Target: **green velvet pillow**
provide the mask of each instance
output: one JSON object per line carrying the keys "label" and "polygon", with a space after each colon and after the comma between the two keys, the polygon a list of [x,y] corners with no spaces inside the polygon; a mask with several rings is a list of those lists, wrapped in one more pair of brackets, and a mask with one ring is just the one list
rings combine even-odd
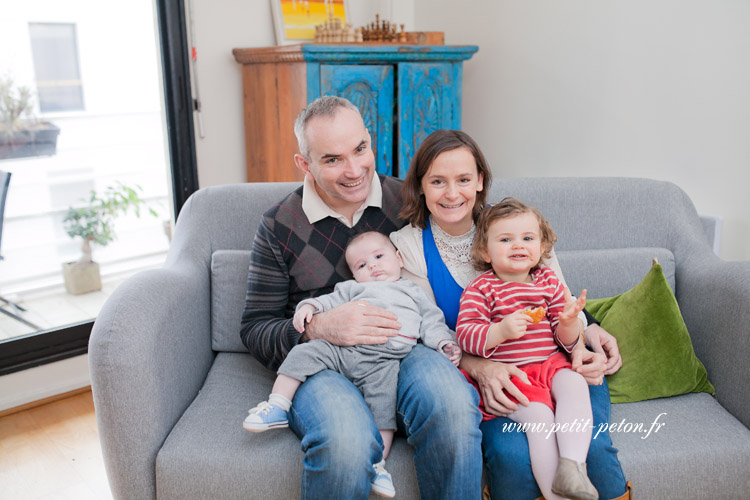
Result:
{"label": "green velvet pillow", "polygon": [[622,367],[614,374],[607,377],[612,403],[632,402],[695,392],[707,392],[712,394],[716,391],[708,380],[705,368],[695,355],[691,341],[676,300],[659,264],[655,261],[651,269],[639,284],[626,292],[611,298],[587,300],[586,309],[600,322],[602,327],[616,337],[623,362]]}

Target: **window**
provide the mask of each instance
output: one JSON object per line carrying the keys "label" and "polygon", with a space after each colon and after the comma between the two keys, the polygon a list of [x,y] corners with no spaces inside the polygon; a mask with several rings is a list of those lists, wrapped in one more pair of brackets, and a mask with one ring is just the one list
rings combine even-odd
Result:
{"label": "window", "polygon": [[82,84],[80,74],[76,30],[76,25],[71,23],[29,23],[29,29],[40,112],[54,112],[80,110],[84,109]]}
{"label": "window", "polygon": [[[51,226],[54,239],[64,242],[67,237],[60,228],[60,208],[70,204],[70,194],[86,183],[98,188],[108,185],[123,172],[122,165],[137,163],[139,168],[160,163],[164,169],[157,177],[170,179],[162,193],[152,185],[144,195],[151,199],[162,198],[160,215],[165,216],[171,209],[174,218],[187,199],[198,187],[192,119],[192,99],[189,82],[184,10],[184,1],[155,0],[110,12],[114,19],[102,19],[102,12],[90,12],[91,3],[74,0],[63,0],[53,5],[65,8],[39,12],[23,0],[13,0],[7,11],[14,24],[4,21],[9,29],[0,30],[0,41],[18,40],[30,26],[64,28],[56,32],[57,40],[70,40],[75,58],[80,92],[85,82],[87,87],[87,105],[72,113],[57,111],[51,116],[39,106],[36,110],[42,120],[62,122],[57,154],[51,157],[22,158],[18,160],[0,159],[0,170],[12,171],[15,175],[11,183],[16,199],[31,196],[27,190],[39,188],[40,183],[52,180],[55,192],[50,189],[48,205],[39,207],[32,204],[30,210],[43,213],[39,215],[17,209],[24,204],[18,201],[6,216],[18,226],[16,236],[35,236]],[[65,316],[55,327],[41,325],[45,330],[27,333],[11,338],[0,338],[0,375],[85,353],[92,324],[91,319],[78,322]],[[149,161],[126,162],[108,146],[124,142],[120,136],[105,133],[102,126],[77,127],[86,118],[104,119],[109,114],[111,122],[126,129],[133,128],[162,137],[157,154]],[[2,238],[7,238],[9,258],[1,262],[0,293],[9,292],[13,299],[21,298],[21,305],[29,305],[31,297],[21,290],[21,280],[11,283],[11,274],[20,268],[34,269],[36,265],[18,266],[19,259],[31,257],[29,251],[16,247],[15,256],[8,223]],[[24,59],[11,51],[0,51],[0,74],[11,72],[17,83],[32,87],[41,78],[36,70],[37,52],[21,43],[21,49],[29,52]],[[94,149],[110,151],[102,163],[83,156],[75,136],[83,128],[101,140]],[[143,105],[143,91],[151,92],[156,84],[158,125],[151,127],[127,127],[132,119],[140,120],[154,111],[134,108]],[[52,263],[56,270],[46,272],[55,282],[37,280],[39,293],[46,293],[45,289],[60,289],[60,257],[73,242],[60,245],[49,244],[37,246],[48,253],[58,247],[58,258]],[[126,250],[98,251],[102,259],[110,261],[113,276],[128,271],[123,269],[133,263]],[[66,160],[75,162],[61,174],[49,163],[62,156],[70,156]],[[90,173],[119,161],[121,165],[102,178]],[[154,70],[135,71],[126,64],[146,61]],[[144,142],[136,142],[131,149],[143,152],[155,149]],[[159,226],[152,228],[157,242],[164,238],[160,220],[154,220]],[[158,28],[160,55],[154,52],[154,26]],[[137,250],[142,251],[143,244],[139,238],[130,238]],[[135,49],[149,47],[151,51],[146,58]],[[52,300],[44,310],[49,312],[59,305]],[[134,226],[128,223],[123,227],[121,237]],[[58,75],[49,81],[68,83]],[[13,327],[25,327],[20,322],[11,320]],[[41,17],[52,23],[31,22]],[[92,42],[91,36],[94,32],[99,35],[98,41]],[[16,239],[16,244],[23,247],[28,242]],[[80,14],[77,19],[71,14],[76,8]],[[145,174],[141,172],[135,182],[140,182]],[[117,47],[124,51],[119,54],[112,51]],[[0,321],[10,319],[0,314]],[[88,318],[97,316],[94,310]],[[163,94],[157,89],[161,83]]]}

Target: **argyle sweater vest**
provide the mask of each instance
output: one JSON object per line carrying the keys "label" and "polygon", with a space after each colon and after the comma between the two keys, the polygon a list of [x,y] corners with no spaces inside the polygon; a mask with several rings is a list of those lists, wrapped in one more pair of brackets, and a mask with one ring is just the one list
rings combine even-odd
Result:
{"label": "argyle sweater vest", "polygon": [[302,209],[302,186],[264,214],[254,241],[248,275],[248,285],[241,329],[242,340],[252,354],[267,367],[274,369],[278,367],[292,347],[298,343],[300,335],[293,327],[291,322],[297,303],[305,299],[332,292],[337,282],[353,278],[343,256],[348,241],[356,233],[372,230],[387,234],[400,228],[406,223],[397,216],[401,206],[401,181],[380,175],[382,190],[382,209],[367,207],[355,227],[351,228],[329,216],[311,225]]}

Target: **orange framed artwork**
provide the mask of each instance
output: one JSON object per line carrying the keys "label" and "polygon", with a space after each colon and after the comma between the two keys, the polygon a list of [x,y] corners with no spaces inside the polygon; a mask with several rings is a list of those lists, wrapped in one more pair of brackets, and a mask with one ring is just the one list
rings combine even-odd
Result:
{"label": "orange framed artwork", "polygon": [[346,24],[347,0],[271,0],[275,32],[278,45],[313,42],[315,34],[315,26],[331,19],[339,19],[342,26]]}

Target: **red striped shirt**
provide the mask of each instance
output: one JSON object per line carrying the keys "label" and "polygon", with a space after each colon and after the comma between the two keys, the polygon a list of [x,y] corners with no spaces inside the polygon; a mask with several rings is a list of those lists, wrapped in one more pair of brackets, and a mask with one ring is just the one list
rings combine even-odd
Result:
{"label": "red striped shirt", "polygon": [[[559,350],[556,332],[559,314],[564,310],[564,288],[551,268],[546,267],[532,273],[532,283],[505,282],[497,278],[492,270],[482,274],[471,283],[462,294],[456,330],[457,339],[462,349],[471,354],[498,361],[520,365],[543,361]],[[505,341],[492,348],[486,348],[487,336],[491,324],[499,322],[506,316],[518,310],[528,307],[544,307],[548,313],[540,323],[528,325],[526,334],[520,338]]]}

